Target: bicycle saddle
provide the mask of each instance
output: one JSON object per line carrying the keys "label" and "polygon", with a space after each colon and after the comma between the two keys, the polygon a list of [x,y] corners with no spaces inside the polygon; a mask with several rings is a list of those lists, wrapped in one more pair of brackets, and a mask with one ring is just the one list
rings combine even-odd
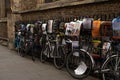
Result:
{"label": "bicycle saddle", "polygon": [[65,42],[69,44],[70,43],[72,43],[72,40],[68,39],[65,41]]}

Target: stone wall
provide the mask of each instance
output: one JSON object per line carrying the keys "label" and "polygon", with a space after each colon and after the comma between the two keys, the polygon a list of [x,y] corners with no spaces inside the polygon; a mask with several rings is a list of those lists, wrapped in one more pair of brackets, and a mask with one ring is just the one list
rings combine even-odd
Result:
{"label": "stone wall", "polygon": [[5,11],[6,7],[5,4],[5,0],[1,0],[0,7],[0,38],[7,38],[7,22],[5,16],[6,18],[6,9]]}
{"label": "stone wall", "polygon": [[33,10],[37,10],[41,9],[39,10],[49,9],[61,7],[71,6],[81,4],[95,3],[96,2],[109,1],[107,0],[49,0],[51,1],[47,0],[11,0],[11,8],[14,13],[16,13],[27,12],[32,10],[35,11]]}
{"label": "stone wall", "polygon": [[8,14],[7,26],[8,30],[6,31],[8,31],[8,35],[9,43],[8,45],[10,49],[14,49],[14,45],[15,35],[15,22],[21,20],[21,15],[19,14]]}
{"label": "stone wall", "polygon": [[82,5],[67,7],[57,8],[45,10],[35,12],[25,13],[21,14],[22,16],[22,20],[25,21],[32,21],[36,20],[49,19],[61,18],[76,17],[84,16],[85,17],[89,17],[102,18],[104,20],[110,20],[115,17],[117,17],[117,14],[120,13],[120,4],[119,6],[120,2],[120,1],[110,1],[108,2],[94,3]]}
{"label": "stone wall", "polygon": [[21,0],[21,9],[24,10],[35,9],[37,5],[37,0]]}
{"label": "stone wall", "polygon": [[11,6],[11,10],[13,11],[17,11],[21,10],[21,3],[20,5],[21,0],[10,0]]}
{"label": "stone wall", "polygon": [[5,0],[1,0],[0,5],[0,18],[4,18],[5,16]]}
{"label": "stone wall", "polygon": [[24,10],[35,9],[37,6],[37,2],[39,5],[40,1],[39,3],[40,0],[11,0],[11,7],[12,11],[17,11],[15,12],[23,10],[24,12]]}

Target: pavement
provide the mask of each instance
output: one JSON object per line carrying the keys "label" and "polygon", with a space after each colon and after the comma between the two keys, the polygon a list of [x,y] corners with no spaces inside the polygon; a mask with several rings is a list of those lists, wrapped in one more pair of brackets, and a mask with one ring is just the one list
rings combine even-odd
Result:
{"label": "pavement", "polygon": [[[7,47],[1,46],[0,47],[0,80],[77,80],[73,78],[72,78],[67,72],[65,69],[61,70],[57,70],[54,66],[53,64],[49,63],[42,63],[38,60],[37,59],[34,63],[31,59],[32,58],[26,57],[22,57],[17,54],[17,52],[9,50]],[[99,80],[92,77],[89,77],[83,80]]]}

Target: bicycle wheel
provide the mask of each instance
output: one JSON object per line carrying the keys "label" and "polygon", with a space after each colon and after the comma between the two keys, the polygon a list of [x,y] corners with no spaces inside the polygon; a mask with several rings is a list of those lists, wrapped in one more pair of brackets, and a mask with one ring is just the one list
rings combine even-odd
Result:
{"label": "bicycle wheel", "polygon": [[20,56],[24,57],[24,42],[21,41],[20,44],[20,48],[19,46],[18,52]]}
{"label": "bicycle wheel", "polygon": [[17,51],[20,56],[21,56],[21,48],[18,48],[18,51]]}
{"label": "bicycle wheel", "polygon": [[46,61],[47,57],[48,54],[50,50],[49,51],[49,46],[47,45],[42,49],[40,59],[43,64],[45,61]]}
{"label": "bicycle wheel", "polygon": [[55,51],[54,58],[54,64],[57,69],[60,69],[64,67],[65,63],[65,57],[66,59],[64,48],[63,50],[63,46],[59,46],[58,49],[58,51]]}
{"label": "bicycle wheel", "polygon": [[20,56],[21,50],[21,43],[20,41],[18,46],[17,44],[17,52]]}
{"label": "bicycle wheel", "polygon": [[120,80],[120,56],[115,55],[113,56],[108,58],[103,65],[101,69],[103,71],[102,76],[103,80]]}
{"label": "bicycle wheel", "polygon": [[69,74],[73,77],[77,79],[82,79],[87,77],[92,69],[92,64],[93,66],[91,58],[88,54],[87,52],[80,50],[74,50],[73,52],[68,55],[66,62],[66,67]]}
{"label": "bicycle wheel", "polygon": [[23,52],[22,48],[20,48],[18,49],[18,53],[21,57],[22,56]]}
{"label": "bicycle wheel", "polygon": [[35,61],[35,56],[33,44],[32,42],[31,48],[31,52],[32,60]]}

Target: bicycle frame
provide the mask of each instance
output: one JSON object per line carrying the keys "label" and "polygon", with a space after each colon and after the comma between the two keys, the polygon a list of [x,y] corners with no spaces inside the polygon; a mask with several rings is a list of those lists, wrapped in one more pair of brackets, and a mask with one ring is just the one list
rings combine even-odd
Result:
{"label": "bicycle frame", "polygon": [[[85,52],[89,57],[91,59],[92,65],[92,69],[96,68],[95,67],[95,63],[96,65],[93,55],[92,57],[92,53],[90,53],[86,50],[84,49],[80,49],[80,50]],[[104,58],[106,59],[103,61],[105,61],[110,57],[109,54],[108,54],[111,49],[111,42],[108,42],[110,45],[106,52],[104,56],[106,56]],[[101,54],[102,56],[102,52],[100,52],[99,56],[100,54],[100,58],[102,58]],[[102,48],[98,49],[100,50],[104,50],[103,47],[103,46],[102,44]],[[102,66],[104,64],[99,65]],[[94,48],[94,47],[93,46],[93,48]]]}
{"label": "bicycle frame", "polygon": [[[59,51],[58,50],[58,45],[59,47],[57,39],[55,40],[53,40],[49,39],[49,36],[47,34],[46,39],[47,39],[46,46],[48,46],[48,49],[49,51],[47,55],[48,55],[48,57],[53,57],[51,58],[55,57],[55,56],[54,52],[56,48],[57,50],[55,51]],[[53,43],[54,45],[52,45],[52,41]],[[56,43],[54,43],[54,42],[55,42]],[[51,55],[52,55],[53,56],[51,56]]]}

